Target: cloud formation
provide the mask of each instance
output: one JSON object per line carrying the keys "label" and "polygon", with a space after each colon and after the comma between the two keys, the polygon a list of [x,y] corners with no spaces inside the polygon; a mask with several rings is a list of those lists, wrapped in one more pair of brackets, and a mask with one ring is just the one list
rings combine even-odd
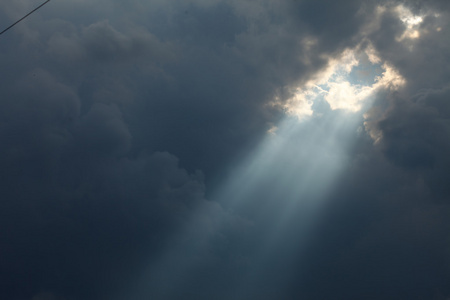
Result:
{"label": "cloud formation", "polygon": [[[0,224],[0,298],[13,300],[96,299],[310,299],[443,299],[450,296],[449,234],[450,164],[447,154],[450,150],[449,66],[448,1],[254,1],[192,0],[180,1],[69,1],[53,2],[0,38],[0,64],[3,76],[0,85]],[[310,192],[294,193],[308,177],[318,180],[308,187],[317,192],[328,180],[330,165],[335,157],[342,158],[338,176],[321,195],[325,203],[300,254],[300,233],[304,232],[306,209],[286,204],[298,194],[303,199],[319,199]],[[0,26],[8,26],[36,3],[9,0],[0,2]],[[260,249],[288,207],[293,208],[269,255]],[[252,188],[245,199],[224,199],[217,196],[228,181],[233,187]],[[281,157],[265,161],[263,145],[269,144],[278,140]],[[293,121],[292,113],[307,117],[288,135],[282,131]],[[254,158],[262,157],[258,166],[252,170]],[[310,166],[314,160],[322,162],[317,170]],[[257,280],[248,274],[260,269]],[[253,174],[242,179],[238,174]]]}

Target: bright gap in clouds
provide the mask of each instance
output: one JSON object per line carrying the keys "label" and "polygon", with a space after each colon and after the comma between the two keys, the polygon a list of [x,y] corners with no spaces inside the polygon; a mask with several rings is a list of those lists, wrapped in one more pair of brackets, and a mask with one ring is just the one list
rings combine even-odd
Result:
{"label": "bright gap in clouds", "polygon": [[333,111],[339,109],[355,113],[371,104],[367,101],[380,89],[396,89],[404,84],[404,79],[388,63],[382,63],[380,59],[376,56],[372,47],[368,46],[365,50],[355,49],[346,50],[339,59],[335,59],[330,62],[328,68],[306,83],[304,87],[292,89],[294,95],[284,106],[288,114],[295,115],[301,120],[313,115],[315,111],[313,107],[314,103],[318,101],[325,100]]}

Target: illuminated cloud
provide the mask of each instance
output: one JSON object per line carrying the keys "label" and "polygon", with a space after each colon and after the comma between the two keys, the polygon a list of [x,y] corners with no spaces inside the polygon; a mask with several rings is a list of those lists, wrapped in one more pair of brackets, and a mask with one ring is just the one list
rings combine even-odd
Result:
{"label": "illuminated cloud", "polygon": [[406,39],[418,39],[420,36],[419,26],[423,21],[424,16],[415,15],[406,7],[402,5],[398,5],[394,10],[397,14],[399,18],[405,25],[405,30],[401,36],[397,37],[397,41],[402,41]]}
{"label": "illuminated cloud", "polygon": [[394,67],[385,62],[383,64],[371,44],[364,49],[358,48],[346,50],[339,58],[330,60],[327,68],[316,75],[302,88],[297,88],[293,93],[295,95],[286,102],[285,108],[288,113],[295,115],[302,119],[313,114],[313,110],[314,100],[323,99],[330,105],[331,110],[339,109],[351,112],[359,112],[375,94],[383,89],[396,90],[405,84],[405,80]]}

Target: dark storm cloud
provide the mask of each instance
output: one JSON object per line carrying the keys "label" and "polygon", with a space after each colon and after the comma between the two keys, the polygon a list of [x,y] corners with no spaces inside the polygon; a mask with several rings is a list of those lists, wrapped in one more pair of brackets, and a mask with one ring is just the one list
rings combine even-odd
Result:
{"label": "dark storm cloud", "polygon": [[[86,15],[91,19],[94,10],[100,19],[86,23],[85,19],[66,21],[55,19],[37,24],[41,30],[27,28],[28,35],[40,35],[42,42],[36,47],[47,54],[36,56],[41,62],[34,60],[33,64],[44,64],[48,69],[51,65],[59,78],[66,78],[81,94],[83,112],[95,101],[112,103],[135,100],[139,105],[123,108],[126,115],[129,109],[137,109],[141,117],[128,119],[134,135],[136,148],[142,147],[173,152],[191,169],[200,168],[208,173],[216,173],[234,152],[253,144],[254,140],[269,128],[267,124],[280,118],[280,112],[266,105],[275,96],[290,97],[289,88],[305,80],[318,69],[327,65],[326,56],[338,53],[349,44],[364,16],[355,3],[338,4],[339,12],[324,17],[332,26],[325,26],[314,17],[319,6],[315,4],[286,2],[278,4],[262,1],[254,3],[194,2],[181,5],[155,3],[138,6],[140,11],[125,7],[123,16],[109,5],[103,13],[99,8],[86,7],[92,11]],[[333,27],[338,33],[327,34],[326,27]],[[318,45],[307,46],[310,40],[318,40]],[[359,18],[347,18],[346,11],[352,16],[357,13]],[[76,15],[80,15],[79,7],[72,7]],[[307,19],[301,14],[312,11]],[[69,2],[62,11],[75,4]],[[124,16],[133,14],[126,20]]]}
{"label": "dark storm cloud", "polygon": [[[450,170],[446,153],[449,151],[448,137],[449,129],[448,119],[449,115],[448,105],[449,93],[448,93],[450,73],[447,65],[449,41],[446,30],[449,12],[444,10],[438,12],[423,9],[422,13],[427,14],[420,25],[419,31],[422,36],[417,40],[399,42],[395,38],[405,25],[398,23],[384,31],[385,36],[374,36],[372,40],[379,51],[382,57],[397,67],[407,83],[406,87],[398,94],[378,101],[389,106],[376,125],[383,137],[378,145],[390,160],[397,165],[409,169],[414,169],[419,175],[424,177],[430,187],[440,190],[437,197],[449,198],[444,183]],[[396,32],[391,35],[387,32]]]}
{"label": "dark storm cloud", "polygon": [[[134,298],[179,299],[230,299],[249,298],[310,299],[419,299],[449,295],[448,234],[449,165],[448,54],[448,5],[446,1],[408,2],[413,12],[427,14],[419,28],[422,37],[416,40],[397,41],[407,25],[401,22],[390,1],[189,1],[180,3],[161,1],[116,3],[72,1],[50,3],[44,9],[0,38],[0,62],[3,76],[0,85],[0,188],[2,216],[0,220],[0,296],[5,299],[41,300]],[[207,200],[205,193],[229,172],[229,163],[247,154],[273,124],[282,119],[283,110],[270,104],[276,96],[281,104],[292,96],[292,89],[304,83],[341,52],[360,43],[363,37],[374,46],[382,60],[397,68],[408,84],[397,94],[379,92],[374,109],[368,112],[367,131],[382,136],[375,146],[367,134],[361,134],[352,148],[352,160],[329,197],[329,205],[305,254],[295,256],[296,221],[265,269],[273,271],[245,293],[235,289],[246,270],[255,265],[253,252],[276,217],[269,215],[260,227],[225,210],[218,203]],[[1,3],[0,20],[15,20],[30,3],[6,1]],[[270,181],[250,203],[255,211],[272,189]],[[373,26],[377,5],[386,5],[379,27]]]}
{"label": "dark storm cloud", "polygon": [[222,211],[216,205],[205,202],[204,195],[203,175],[199,172],[191,175],[179,168],[177,159],[168,153],[142,154],[134,158],[124,158],[130,147],[131,136],[119,110],[115,104],[94,103],[85,114],[80,115],[80,100],[71,88],[61,83],[47,72],[40,70],[35,70],[17,80],[18,84],[5,91],[2,103],[2,142],[1,174],[2,216],[1,220],[2,262],[2,297],[9,299],[29,299],[40,291],[51,291],[58,295],[72,296],[91,299],[105,295],[112,283],[120,285],[127,281],[121,276],[139,268],[134,259],[144,252],[148,254],[158,252],[171,232],[189,220],[191,212],[200,207],[211,210],[204,218],[218,218]]}

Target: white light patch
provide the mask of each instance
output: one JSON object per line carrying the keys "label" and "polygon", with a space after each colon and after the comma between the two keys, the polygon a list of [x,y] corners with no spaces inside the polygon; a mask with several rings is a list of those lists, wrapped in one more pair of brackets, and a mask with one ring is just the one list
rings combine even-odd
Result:
{"label": "white light patch", "polygon": [[316,92],[310,89],[306,90],[297,89],[297,91],[291,99],[289,99],[288,103],[285,107],[287,112],[290,114],[298,116],[299,119],[302,119],[313,114],[312,105],[314,100],[316,96]]}
{"label": "white light patch", "polygon": [[325,95],[325,99],[330,105],[331,109],[342,109],[347,110],[352,112],[356,112],[360,110],[362,105],[363,101],[371,95],[372,91],[371,87],[365,86],[353,85],[348,81],[341,79],[336,82],[331,82],[328,84],[329,90],[326,96]]}
{"label": "white light patch", "polygon": [[410,10],[402,5],[400,5],[395,8],[395,11],[398,15],[399,19],[403,22],[405,26],[405,30],[402,35],[396,38],[397,41],[403,41],[407,39],[414,40],[420,38],[421,34],[420,29],[420,25],[423,21],[425,16],[414,15]]}
{"label": "white light patch", "polygon": [[401,21],[406,24],[408,28],[413,28],[413,27],[418,25],[423,22],[423,16],[415,15],[407,8],[402,5],[398,5],[395,9]]}
{"label": "white light patch", "polygon": [[361,111],[363,107],[372,96],[380,89],[397,89],[406,82],[399,73],[392,67],[385,63],[381,63],[381,59],[377,55],[375,50],[371,46],[367,46],[364,50],[358,48],[346,50],[338,59],[331,59],[327,68],[318,74],[303,87],[294,89],[293,96],[284,106],[288,114],[295,115],[301,120],[314,114],[314,103],[318,100],[325,100],[330,106],[331,110],[343,110],[351,112],[356,112]]}

